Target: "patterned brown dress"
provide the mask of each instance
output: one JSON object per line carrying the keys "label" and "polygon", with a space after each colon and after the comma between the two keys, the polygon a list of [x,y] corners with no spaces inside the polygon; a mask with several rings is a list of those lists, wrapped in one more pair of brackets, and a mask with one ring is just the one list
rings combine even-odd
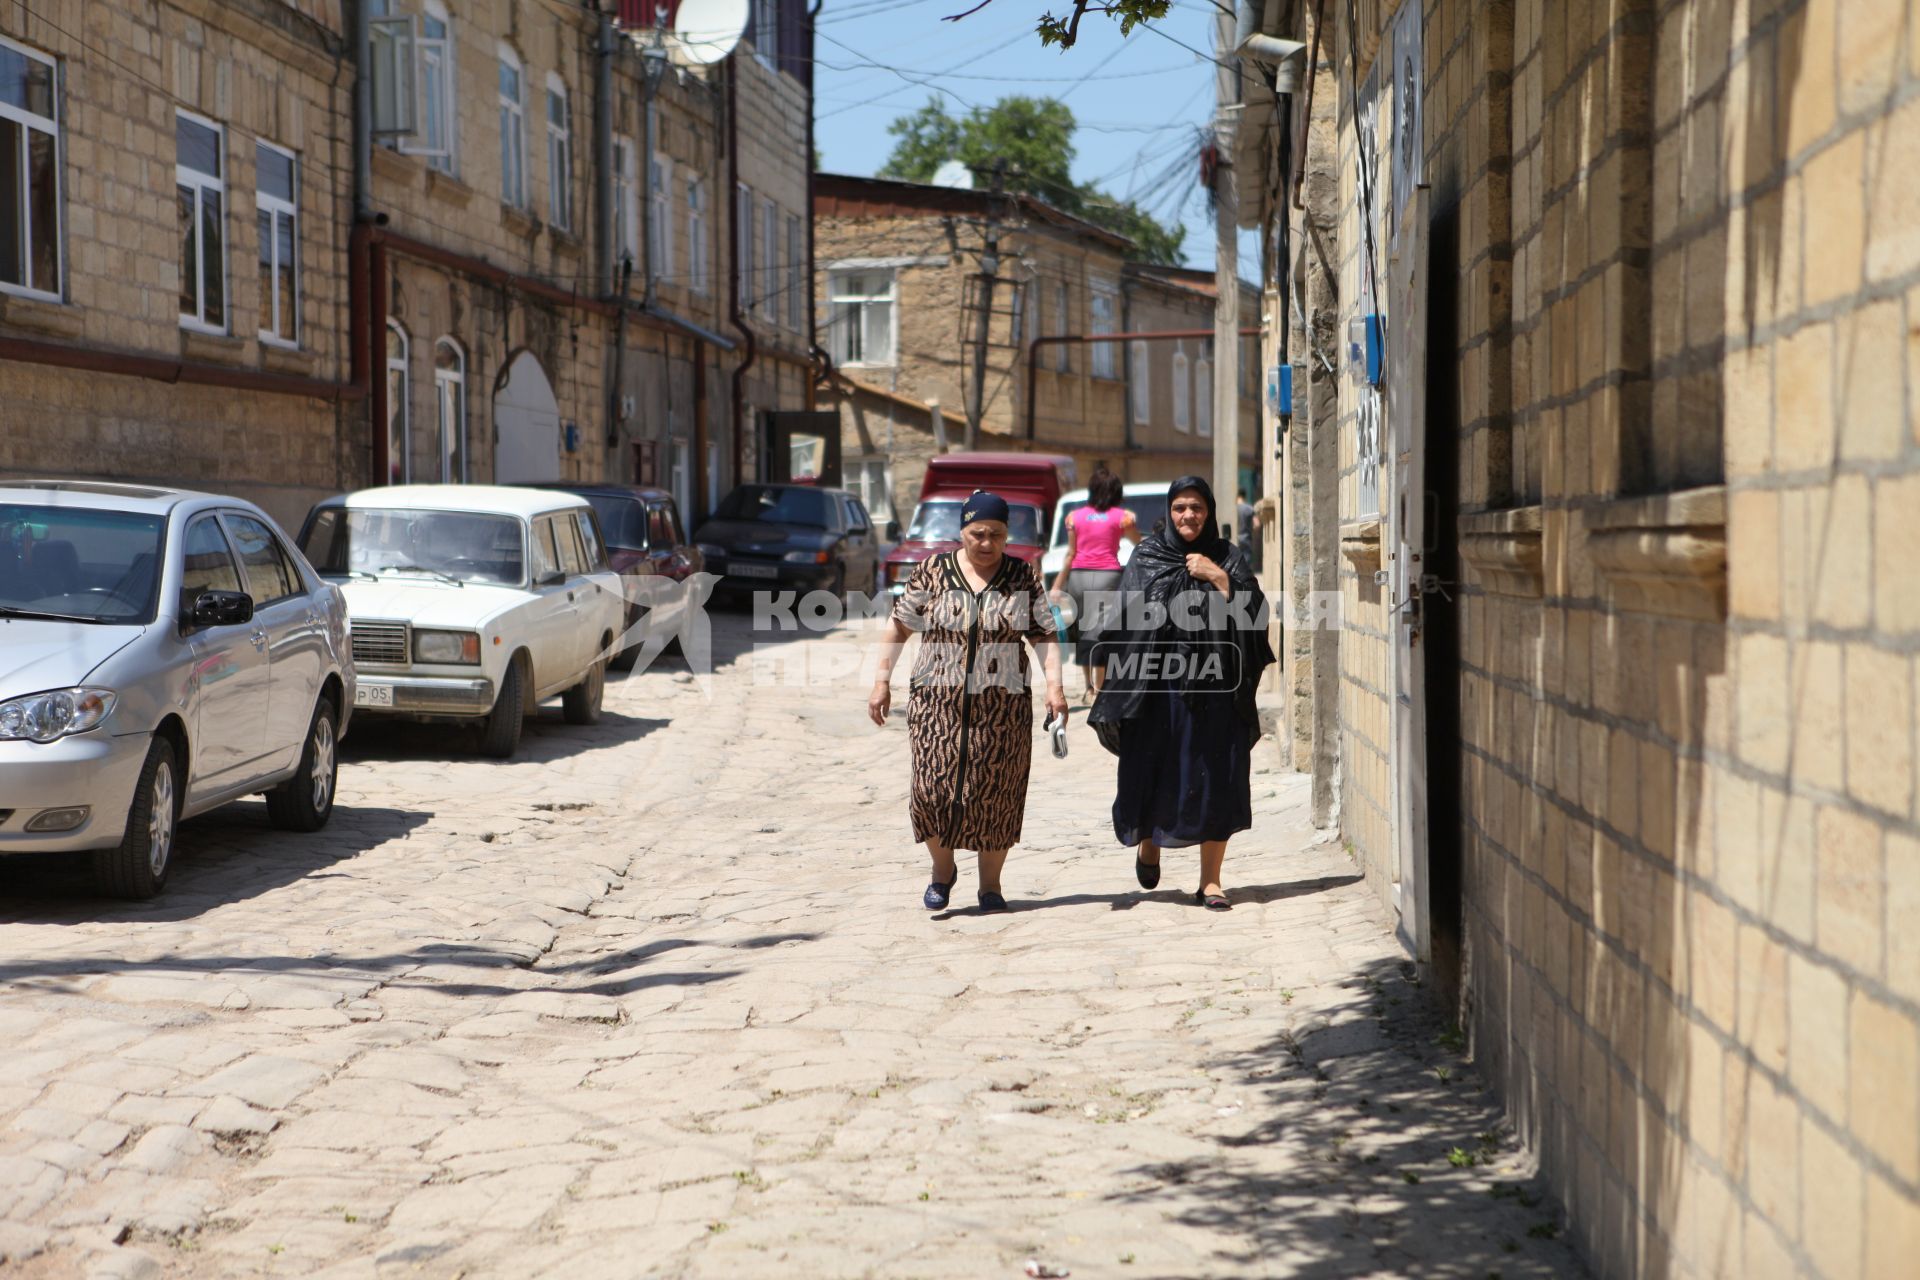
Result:
{"label": "patterned brown dress", "polygon": [[1021,837],[1033,734],[1033,701],[1027,645],[1051,644],[1056,637],[1052,611],[1037,567],[1008,554],[986,587],[974,594],[953,552],[930,557],[911,576],[892,616],[923,639],[910,681],[908,724],[913,768],[910,813],[915,841],[935,839],[951,848],[976,852],[1009,848]]}

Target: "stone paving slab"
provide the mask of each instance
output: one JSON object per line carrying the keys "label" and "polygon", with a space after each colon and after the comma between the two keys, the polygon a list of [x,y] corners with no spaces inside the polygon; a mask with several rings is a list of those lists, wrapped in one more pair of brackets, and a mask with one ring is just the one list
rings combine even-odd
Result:
{"label": "stone paving slab", "polygon": [[[753,1277],[1012,1277],[1034,1256],[1083,1276],[1567,1276],[1581,1273],[1472,1068],[1440,1045],[1442,1027],[1346,856],[1307,826],[1303,781],[1264,769],[1255,775],[1256,825],[1227,859],[1237,908],[1221,916],[1191,906],[1192,856],[1171,852],[1163,888],[1142,894],[1108,824],[1113,764],[1079,725],[1067,761],[1036,752],[1026,835],[1006,874],[1012,915],[979,917],[969,865],[947,913],[917,907],[926,870],[906,831],[904,715],[883,731],[864,723],[865,687],[754,684],[743,617],[720,615],[711,700],[669,665],[611,685],[602,724],[575,728],[544,708],[515,762],[483,762],[449,729],[358,726],[347,744],[336,820],[315,837],[276,834],[253,802],[186,824],[175,884],[156,904],[100,903],[59,860],[0,863],[0,1031],[11,1051],[0,1093],[0,1262],[10,1277]],[[864,638],[851,628],[799,643],[842,654]]]}

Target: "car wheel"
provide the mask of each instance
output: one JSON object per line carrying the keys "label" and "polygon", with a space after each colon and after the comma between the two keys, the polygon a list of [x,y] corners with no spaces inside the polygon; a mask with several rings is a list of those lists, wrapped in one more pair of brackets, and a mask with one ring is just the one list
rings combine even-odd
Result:
{"label": "car wheel", "polygon": [[303,832],[317,831],[326,825],[333,809],[337,780],[337,714],[331,701],[324,696],[317,702],[303,751],[294,775],[267,793],[268,814],[273,825],[282,829]]}
{"label": "car wheel", "polygon": [[571,725],[592,725],[600,720],[605,684],[605,665],[596,659],[580,683],[564,692],[562,698],[564,719]]}
{"label": "car wheel", "polygon": [[178,826],[179,766],[174,747],[165,737],[154,736],[138,778],[122,841],[114,848],[97,850],[93,853],[93,876],[97,890],[104,895],[135,900],[151,899],[161,893],[170,870]]}
{"label": "car wheel", "polygon": [[517,659],[509,665],[493,708],[485,720],[482,737],[482,752],[491,758],[508,759],[516,753],[522,734],[524,713],[523,666]]}

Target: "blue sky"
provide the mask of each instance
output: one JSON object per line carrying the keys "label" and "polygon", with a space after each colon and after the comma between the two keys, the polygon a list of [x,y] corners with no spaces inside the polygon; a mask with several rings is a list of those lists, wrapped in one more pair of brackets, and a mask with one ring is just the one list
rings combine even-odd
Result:
{"label": "blue sky", "polygon": [[[1042,12],[1068,8],[1059,0],[998,0],[956,23],[941,18],[970,8],[978,0],[825,0],[817,28],[816,141],[826,171],[869,176],[884,163],[895,141],[886,126],[938,94],[953,115],[1011,94],[1060,97],[1079,121],[1073,176],[1137,200],[1164,222],[1176,219],[1188,229],[1183,246],[1189,265],[1211,268],[1214,258],[1212,221],[1197,177],[1196,130],[1208,121],[1213,107],[1213,65],[1175,41],[1211,53],[1214,6],[1211,0],[1178,0],[1156,33],[1141,27],[1122,40],[1115,21],[1092,13],[1083,20],[1076,46],[1065,53],[1041,46],[1033,28]],[[1254,247],[1250,237],[1241,237],[1243,255]],[[1258,274],[1242,259],[1242,276]]]}

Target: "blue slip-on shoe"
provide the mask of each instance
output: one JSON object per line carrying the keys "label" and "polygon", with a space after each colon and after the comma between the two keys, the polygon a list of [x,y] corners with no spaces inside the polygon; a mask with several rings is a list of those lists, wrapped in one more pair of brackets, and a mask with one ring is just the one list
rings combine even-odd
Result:
{"label": "blue slip-on shoe", "polygon": [[946,909],[949,903],[950,894],[955,882],[942,883],[936,881],[930,882],[923,895],[923,905],[927,910],[936,911]]}
{"label": "blue slip-on shoe", "polygon": [[979,908],[982,913],[997,913],[1009,911],[1010,907],[1002,894],[992,891],[981,891],[978,898]]}

